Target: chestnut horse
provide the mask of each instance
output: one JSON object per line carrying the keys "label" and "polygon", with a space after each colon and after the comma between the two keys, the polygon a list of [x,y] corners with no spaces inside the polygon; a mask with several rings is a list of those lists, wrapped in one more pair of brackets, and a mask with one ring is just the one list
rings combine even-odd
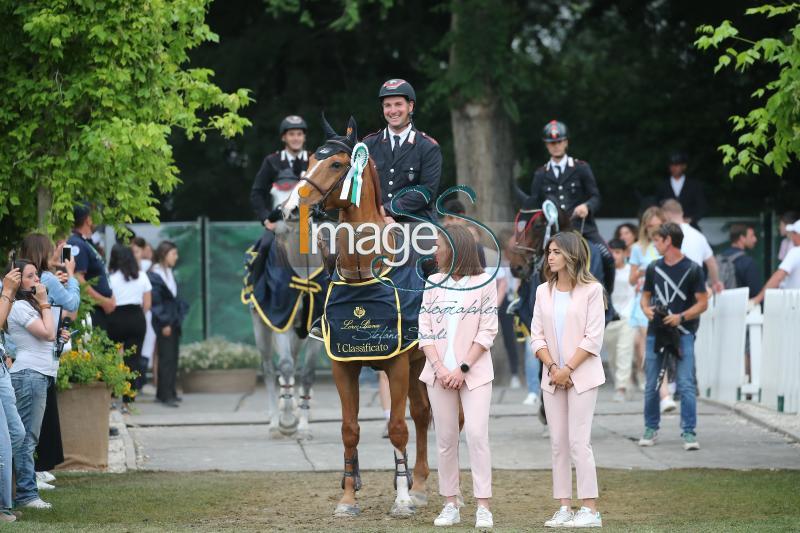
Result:
{"label": "chestnut horse", "polygon": [[[341,403],[344,456],[343,494],[333,514],[338,517],[356,516],[361,512],[355,494],[361,487],[357,448],[360,434],[358,421],[359,405],[359,376],[362,366],[367,365],[386,372],[390,384],[391,407],[388,425],[389,437],[394,449],[396,498],[391,510],[392,516],[401,517],[414,515],[417,506],[427,504],[426,482],[429,472],[427,457],[427,431],[432,417],[425,385],[418,379],[424,366],[424,355],[415,345],[388,359],[363,361],[359,360],[342,361],[331,358],[333,375]],[[309,159],[309,168],[283,207],[285,217],[299,205],[310,206],[316,211],[339,210],[339,225],[349,225],[357,236],[372,235],[376,227],[381,233],[386,225],[381,209],[381,193],[376,167],[371,157],[364,170],[359,207],[345,194],[346,199],[339,199],[351,165],[351,153],[357,142],[356,121],[351,117],[345,137],[338,135],[323,117],[326,141]],[[361,284],[375,277],[373,273],[382,271],[379,256],[392,257],[386,252],[360,254],[348,249],[345,231],[336,231],[336,269],[340,278],[348,284]],[[408,429],[405,419],[407,400],[410,400],[410,412],[416,428],[416,461],[412,479],[407,462]],[[364,223],[371,223],[371,229],[355,230]]]}

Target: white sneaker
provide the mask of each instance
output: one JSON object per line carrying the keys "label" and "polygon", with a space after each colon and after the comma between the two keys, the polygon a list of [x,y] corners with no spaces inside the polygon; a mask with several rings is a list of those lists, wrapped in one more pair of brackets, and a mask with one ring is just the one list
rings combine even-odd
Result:
{"label": "white sneaker", "polygon": [[40,472],[36,472],[36,479],[39,480],[43,481],[47,483],[52,483],[50,482],[55,481],[56,477],[49,472],[47,471],[44,471]]}
{"label": "white sneaker", "polygon": [[53,490],[57,487],[44,481],[40,480],[37,479],[37,489],[40,490]]}
{"label": "white sneaker", "polygon": [[660,409],[661,413],[668,413],[676,410],[677,406],[676,402],[672,399],[673,398],[669,396],[664,398],[660,402]]}
{"label": "white sneaker", "polygon": [[535,406],[533,407],[538,408],[539,402],[539,395],[535,393],[528,393],[528,394],[521,404],[529,406]]}
{"label": "white sneaker", "polygon": [[476,512],[476,517],[475,528],[493,528],[493,516],[489,509],[479,505]]}
{"label": "white sneaker", "polygon": [[588,507],[582,507],[579,511],[575,513],[573,519],[563,525],[566,527],[577,528],[590,527],[602,527],[602,523],[601,514],[598,512],[592,512]]}
{"label": "white sneaker", "polygon": [[439,515],[434,521],[434,526],[451,526],[460,523],[460,514],[457,505],[451,503],[447,503]]}
{"label": "white sneaker", "polygon": [[517,389],[521,388],[521,382],[518,376],[516,375],[512,375],[510,381],[510,389]]}
{"label": "white sneaker", "polygon": [[20,505],[20,507],[38,509],[51,509],[53,504],[43,501],[40,497]]}
{"label": "white sneaker", "polygon": [[564,527],[567,522],[571,521],[574,515],[570,508],[567,506],[561,506],[559,510],[555,512],[552,518],[544,523],[545,527],[549,527],[553,528],[558,527]]}

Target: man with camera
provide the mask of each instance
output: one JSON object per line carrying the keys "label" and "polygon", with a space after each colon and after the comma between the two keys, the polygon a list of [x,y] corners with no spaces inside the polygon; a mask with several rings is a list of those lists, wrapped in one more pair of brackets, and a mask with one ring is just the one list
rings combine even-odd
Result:
{"label": "man with camera", "polygon": [[686,451],[700,449],[695,435],[696,419],[696,388],[694,376],[694,343],[700,315],[707,309],[708,299],[701,267],[681,253],[683,231],[679,225],[669,222],[660,226],[653,238],[653,243],[662,258],[651,263],[647,268],[640,305],[649,322],[646,341],[645,364],[646,381],[644,414],[645,422],[644,436],[639,440],[639,446],[652,446],[655,442],[660,420],[660,412],[658,387],[662,368],[677,357],[677,364],[675,369],[677,390],[680,395],[680,410],[683,445]]}

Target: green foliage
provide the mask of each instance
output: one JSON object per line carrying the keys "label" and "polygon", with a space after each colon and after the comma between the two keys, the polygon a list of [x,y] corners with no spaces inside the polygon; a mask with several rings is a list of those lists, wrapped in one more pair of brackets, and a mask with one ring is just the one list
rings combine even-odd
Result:
{"label": "green foliage", "polygon": [[778,70],[778,76],[753,92],[751,96],[760,103],[745,115],[734,115],[730,117],[733,132],[738,134],[736,145],[726,144],[719,147],[725,163],[731,165],[729,172],[731,178],[747,173],[758,174],[765,166],[781,176],[793,159],[800,155],[800,109],[797,104],[800,93],[800,3],[778,5],[767,4],[746,10],[746,15],[761,15],[770,18],[780,16],[790,16],[796,21],[792,30],[780,38],[767,37],[754,41],[743,38],[730,21],[725,20],[719,26],[703,25],[696,30],[702,35],[695,43],[700,50],[721,49],[723,45],[727,45],[715,68],[715,73],[728,67],[743,74],[758,64],[765,64]]}
{"label": "green foliage", "polygon": [[253,368],[258,368],[261,361],[260,353],[252,346],[244,344],[230,342],[220,337],[213,337],[204,341],[189,344],[181,347],[179,362],[180,369],[184,371],[199,370],[219,370]]}
{"label": "green foliage", "polygon": [[171,191],[179,181],[168,136],[174,130],[182,130],[186,137],[204,139],[211,130],[227,138],[241,133],[250,122],[238,114],[251,100],[245,88],[227,94],[211,82],[212,70],[187,67],[191,48],[219,40],[204,21],[210,0],[73,1],[32,0],[23,2],[0,0],[0,15],[5,23],[0,39],[0,133],[4,140],[0,149],[0,219],[12,218],[16,227],[27,229],[36,225],[37,192],[51,195],[52,205],[47,229],[51,233],[68,228],[72,220],[72,205],[83,198],[100,206],[97,219],[120,225],[137,220],[158,222],[156,194]]}
{"label": "green foliage", "polygon": [[[105,383],[108,389],[117,397],[127,396],[134,397],[136,392],[131,390],[131,381],[138,375],[126,366],[123,359],[122,345],[114,343],[103,330],[93,329],[85,333],[77,335],[73,338],[73,349],[68,352],[62,353],[57,378],[57,386],[59,390],[65,390],[71,388],[73,384],[87,384],[99,382]],[[126,355],[132,355],[136,348],[131,348]]]}

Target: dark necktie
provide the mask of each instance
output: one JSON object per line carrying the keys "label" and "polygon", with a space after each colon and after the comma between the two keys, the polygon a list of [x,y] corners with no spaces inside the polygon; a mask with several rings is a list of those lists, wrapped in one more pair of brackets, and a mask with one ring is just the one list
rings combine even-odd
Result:
{"label": "dark necktie", "polygon": [[553,171],[556,178],[559,178],[561,171],[561,170],[560,166],[557,165],[553,165]]}
{"label": "dark necktie", "polygon": [[393,149],[392,151],[393,155],[396,154],[399,148],[400,142],[400,137],[399,135],[395,135],[393,136],[394,142]]}

